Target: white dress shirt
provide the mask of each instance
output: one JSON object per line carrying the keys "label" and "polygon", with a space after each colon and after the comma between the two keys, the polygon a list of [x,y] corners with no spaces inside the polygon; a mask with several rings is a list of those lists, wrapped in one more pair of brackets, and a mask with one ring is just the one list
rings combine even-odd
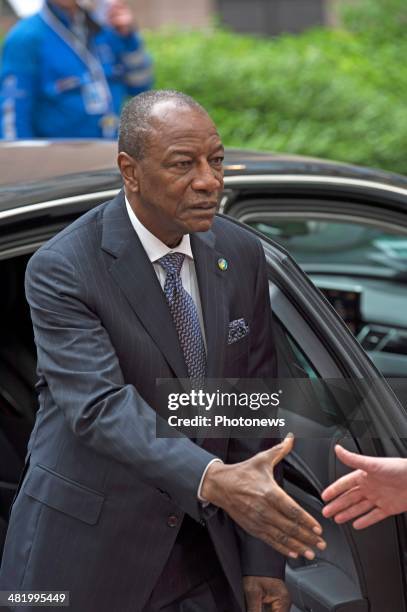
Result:
{"label": "white dress shirt", "polygon": [[[201,302],[198,283],[193,255],[190,242],[190,236],[187,234],[183,236],[179,245],[174,248],[170,248],[149,231],[139,220],[131,207],[126,196],[126,208],[133,227],[147,255],[153,266],[161,286],[164,290],[166,275],[165,269],[158,262],[159,259],[169,253],[175,252],[184,254],[185,256],[180,273],[181,280],[184,288],[190,295],[196,306],[203,339],[205,346],[205,350],[207,350],[205,333]],[[219,459],[213,459],[207,465],[202,475],[199,485],[197,495],[202,502],[206,502],[200,494],[204,478],[209,467],[214,461],[222,461]]]}
{"label": "white dress shirt", "polygon": [[126,197],[126,207],[131,222],[149,259],[152,263],[162,289],[164,289],[166,274],[165,269],[157,262],[160,258],[170,253],[181,253],[185,255],[180,274],[183,287],[188,292],[195,304],[197,311],[202,334],[206,351],[206,341],[201,302],[194,260],[193,254],[191,249],[190,238],[188,234],[183,236],[179,245],[173,249],[169,247],[147,229],[138,219]]}

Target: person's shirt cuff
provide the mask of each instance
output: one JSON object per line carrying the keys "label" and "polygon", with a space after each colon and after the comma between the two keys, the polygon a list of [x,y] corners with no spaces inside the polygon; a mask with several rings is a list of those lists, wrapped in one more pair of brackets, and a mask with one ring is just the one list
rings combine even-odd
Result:
{"label": "person's shirt cuff", "polygon": [[209,468],[214,462],[219,462],[223,463],[222,459],[217,458],[213,458],[207,465],[203,473],[198,487],[197,496],[199,501],[202,502],[203,507],[205,507],[211,503],[206,500],[206,499],[202,497],[201,492],[202,487],[204,479]]}

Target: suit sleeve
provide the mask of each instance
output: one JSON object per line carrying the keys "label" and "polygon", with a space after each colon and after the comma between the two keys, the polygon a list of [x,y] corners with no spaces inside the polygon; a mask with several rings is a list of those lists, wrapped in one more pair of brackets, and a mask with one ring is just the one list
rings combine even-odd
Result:
{"label": "suit sleeve", "polygon": [[[258,242],[257,270],[253,316],[250,326],[250,335],[251,341],[249,359],[249,369],[248,378],[256,379],[274,379],[277,375],[276,357],[273,338],[271,310],[266,265],[263,248]],[[282,555],[260,540],[253,537],[236,525],[236,529],[241,555],[241,560],[243,575],[250,576],[266,576],[284,579],[285,560]],[[228,461],[232,463],[245,460],[257,453],[272,447],[280,442],[280,438],[265,438],[261,439],[234,439],[230,441]],[[281,484],[282,480],[282,473],[281,466],[277,466],[275,473],[276,480]]]}
{"label": "suit sleeve", "polygon": [[26,276],[26,294],[30,307],[38,355],[39,373],[43,375],[56,404],[63,413],[67,424],[81,442],[101,454],[132,469],[136,476],[148,484],[168,493],[175,503],[197,520],[201,520],[203,511],[197,497],[199,481],[206,466],[213,456],[184,437],[168,439],[156,437],[156,413],[142,398],[133,385],[125,384],[121,368],[108,334],[96,313],[86,305],[86,285],[69,259],[59,252],[50,248],[42,248],[29,261]]}

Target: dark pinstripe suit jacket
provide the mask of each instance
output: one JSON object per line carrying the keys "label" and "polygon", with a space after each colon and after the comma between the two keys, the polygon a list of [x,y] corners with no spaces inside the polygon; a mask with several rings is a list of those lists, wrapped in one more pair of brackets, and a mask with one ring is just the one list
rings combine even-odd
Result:
{"label": "dark pinstripe suit jacket", "polygon": [[[41,248],[29,262],[26,279],[26,293],[30,305],[38,353],[40,407],[29,445],[30,463],[12,511],[0,577],[1,589],[70,590],[72,612],[121,612],[141,610],[153,588],[174,543],[178,529],[167,525],[170,514],[181,518],[185,512],[197,520],[206,518],[196,496],[202,472],[213,455],[187,439],[156,439],[154,410],[156,378],[188,377],[169,309],[154,271],[130,223],[121,194],[112,201],[91,210]],[[264,257],[259,242],[229,221],[217,217],[212,231],[191,236],[203,309],[207,342],[209,378],[259,376],[272,375],[270,316]],[[241,573],[282,576],[282,559],[274,551],[250,537],[237,536],[233,522],[219,510],[206,523],[229,581],[243,607]],[[227,344],[228,322],[243,317],[250,325],[250,334],[233,344]],[[227,461],[232,448],[234,460],[245,457],[249,451],[238,443],[225,440],[218,454]],[[221,256],[229,262],[228,271],[221,271],[216,263]]]}

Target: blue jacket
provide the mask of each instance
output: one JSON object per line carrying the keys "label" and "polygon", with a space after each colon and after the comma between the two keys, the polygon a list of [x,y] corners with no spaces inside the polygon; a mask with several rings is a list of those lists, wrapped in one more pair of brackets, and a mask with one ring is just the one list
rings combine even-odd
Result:
{"label": "blue jacket", "polygon": [[0,83],[0,138],[12,140],[18,138],[63,138],[100,137],[115,138],[118,116],[125,97],[135,95],[152,87],[151,58],[145,53],[142,39],[136,32],[122,37],[112,28],[98,25],[85,14],[87,37],[85,44],[75,50],[75,39],[71,33],[73,25],[69,20],[65,12],[47,3],[41,12],[20,22],[9,32],[4,44]]}

